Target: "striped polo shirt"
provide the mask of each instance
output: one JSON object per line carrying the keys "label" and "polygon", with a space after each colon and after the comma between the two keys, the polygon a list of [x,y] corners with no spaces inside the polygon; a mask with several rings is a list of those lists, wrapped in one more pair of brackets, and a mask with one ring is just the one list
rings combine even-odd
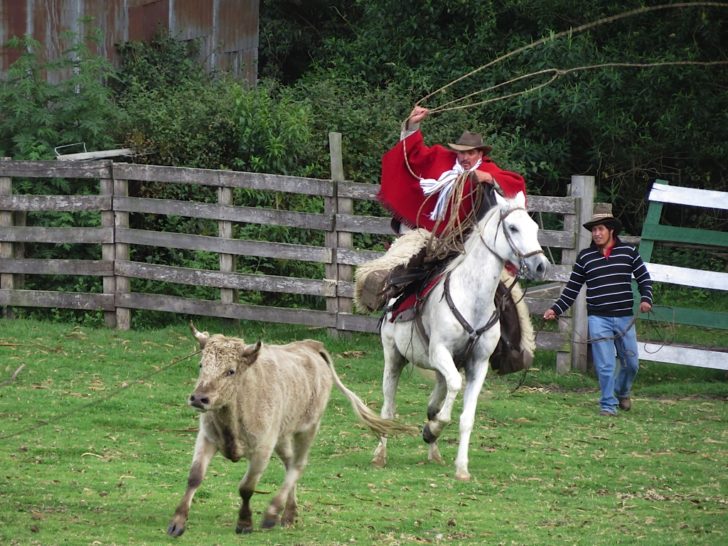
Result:
{"label": "striped polo shirt", "polygon": [[563,314],[574,302],[583,284],[587,284],[586,301],[588,314],[606,316],[632,316],[634,303],[631,283],[632,275],[637,282],[642,302],[652,303],[652,281],[641,257],[635,247],[621,242],[618,237],[615,237],[615,245],[606,258],[594,243],[580,252],[573,267],[571,275],[559,298],[552,307],[557,315]]}

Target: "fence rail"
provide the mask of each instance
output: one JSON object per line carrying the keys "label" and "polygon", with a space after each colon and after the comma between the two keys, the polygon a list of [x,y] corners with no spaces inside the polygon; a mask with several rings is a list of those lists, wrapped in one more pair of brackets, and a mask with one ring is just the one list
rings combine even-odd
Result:
{"label": "fence rail", "polygon": [[[723,251],[728,248],[728,232],[663,225],[662,220],[664,203],[684,207],[696,207],[723,210],[728,210],[728,193],[709,190],[671,186],[665,181],[657,181],[652,187],[649,197],[650,202],[641,237],[640,252],[654,282],[722,291],[728,290],[728,273],[653,263],[652,258],[655,245],[662,243],[688,243],[698,248],[717,248]],[[670,344],[647,343],[639,343],[639,357],[644,360],[728,370],[728,352]],[[655,306],[650,320],[728,330],[728,312],[680,307],[665,307]]]}
{"label": "fence rail", "polygon": [[[103,312],[107,326],[130,329],[133,309],[307,325],[342,331],[376,332],[379,316],[357,314],[352,307],[354,267],[381,255],[381,251],[355,246],[353,235],[391,235],[389,217],[357,214],[354,203],[374,201],[379,186],[345,181],[341,165],[340,135],[330,134],[332,178],[326,180],[265,174],[93,161],[0,161],[0,306],[11,316],[13,307],[62,308]],[[581,218],[593,212],[593,178],[573,176],[571,196],[529,196],[529,210],[534,214],[546,214],[559,219],[564,228],[540,230],[540,243],[563,256],[547,275],[547,281],[560,284],[567,280],[581,240]],[[560,331],[537,331],[537,347],[558,351],[559,370],[586,369],[585,355],[572,348],[579,320],[578,307],[571,318],[559,322]],[[253,190],[322,198],[322,213],[236,205],[233,197],[235,190]],[[322,279],[253,274],[237,270],[236,260],[242,256],[308,262],[324,266]],[[218,269],[195,269],[172,263],[148,263],[132,259],[134,249],[145,247],[177,249],[217,254]],[[233,236],[235,226],[254,224],[311,230],[321,233],[324,244],[304,244],[281,241],[244,239]],[[98,195],[46,195],[22,194],[12,189],[22,180],[65,178],[72,189],[74,180],[97,180]],[[24,279],[32,275],[82,276],[103,279],[101,293],[25,289]],[[326,310],[255,305],[244,302],[246,290],[320,297],[326,301]],[[129,189],[154,184],[162,186],[209,187],[217,192],[216,202],[144,197]],[[189,218],[217,222],[216,233],[171,232],[149,228],[139,220],[146,215]],[[26,254],[27,244],[85,244],[101,250],[93,259],[43,258]],[[138,280],[218,289],[219,298],[212,300],[136,291],[132,288]],[[98,213],[97,226],[49,227],[28,225],[28,214],[51,212]],[[554,291],[531,289],[525,298],[532,313],[539,316],[553,302]]]}

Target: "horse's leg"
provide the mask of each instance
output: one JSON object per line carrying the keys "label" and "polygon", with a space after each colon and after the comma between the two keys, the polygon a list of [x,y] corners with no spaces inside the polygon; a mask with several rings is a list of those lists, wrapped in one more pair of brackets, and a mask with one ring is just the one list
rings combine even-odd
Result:
{"label": "horse's leg", "polygon": [[[394,419],[396,411],[396,403],[395,398],[401,373],[407,361],[397,348],[392,335],[386,336],[382,335],[382,340],[384,359],[384,365],[382,389],[383,389],[383,403],[381,411],[381,417],[387,419]],[[373,455],[372,464],[378,467],[385,467],[387,460],[387,436],[380,436],[380,441]]]}
{"label": "horse's leg", "polygon": [[429,358],[430,363],[437,372],[443,376],[446,387],[446,393],[440,409],[436,415],[429,419],[423,430],[423,440],[429,444],[436,441],[444,428],[451,420],[451,416],[454,403],[457,396],[462,387],[462,378],[457,370],[451,355],[444,345],[440,344],[435,346],[431,346]]}
{"label": "horse's leg", "polygon": [[[443,375],[435,371],[435,385],[429,399],[427,411],[427,420],[429,421],[435,418],[441,407],[447,392],[447,385]],[[428,461],[435,462],[441,464],[444,462],[440,453],[436,439],[428,444]]]}
{"label": "horse's leg", "polygon": [[473,367],[467,370],[466,375],[466,382],[463,394],[463,407],[460,418],[459,427],[459,443],[458,450],[455,462],[455,477],[459,480],[466,481],[470,479],[470,475],[468,469],[468,454],[470,439],[473,427],[478,398],[485,380],[488,367],[488,359],[478,360]]}

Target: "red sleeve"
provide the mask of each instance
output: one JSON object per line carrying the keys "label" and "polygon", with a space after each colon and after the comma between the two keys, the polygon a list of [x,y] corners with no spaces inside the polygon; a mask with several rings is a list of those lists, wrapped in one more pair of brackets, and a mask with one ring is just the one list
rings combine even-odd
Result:
{"label": "red sleeve", "polygon": [[504,170],[498,167],[493,161],[488,158],[484,158],[482,163],[478,170],[490,173],[502,189],[506,197],[511,198],[515,197],[518,192],[523,192],[526,197],[525,179],[520,175],[514,172]]}
{"label": "red sleeve", "polygon": [[435,223],[428,218],[436,201],[435,197],[426,198],[423,193],[417,176],[425,178],[438,178],[443,172],[452,168],[456,158],[456,154],[439,145],[429,147],[425,145],[420,130],[399,142],[382,157],[382,167],[381,186],[377,197],[382,205],[390,211],[394,217],[412,228],[421,227],[432,230]]}

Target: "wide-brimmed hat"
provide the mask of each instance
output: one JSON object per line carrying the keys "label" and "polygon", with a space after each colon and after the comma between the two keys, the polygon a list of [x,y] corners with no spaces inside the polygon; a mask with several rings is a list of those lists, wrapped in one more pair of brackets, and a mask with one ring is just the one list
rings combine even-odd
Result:
{"label": "wide-brimmed hat", "polygon": [[464,131],[456,143],[448,143],[448,146],[455,151],[466,151],[476,149],[481,149],[485,155],[493,148],[484,144],[481,135],[477,133],[473,133],[468,131]]}
{"label": "wide-brimmed hat", "polygon": [[616,232],[621,231],[622,225],[620,221],[611,214],[607,213],[601,213],[597,214],[594,214],[592,218],[587,222],[583,224],[583,227],[589,231],[594,227],[598,225],[605,225],[607,228],[612,229]]}

